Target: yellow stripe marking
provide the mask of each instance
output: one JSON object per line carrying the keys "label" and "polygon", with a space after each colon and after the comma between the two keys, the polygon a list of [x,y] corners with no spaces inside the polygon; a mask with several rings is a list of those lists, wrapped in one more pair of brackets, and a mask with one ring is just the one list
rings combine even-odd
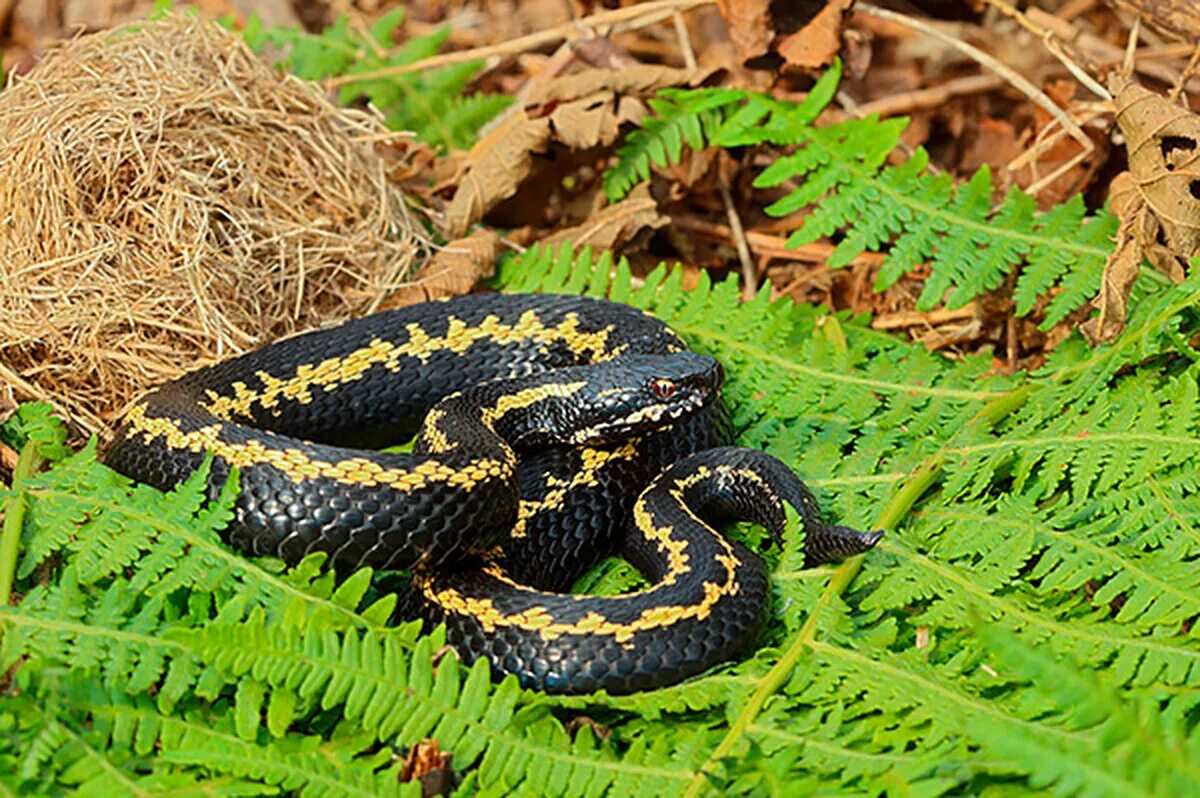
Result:
{"label": "yellow stripe marking", "polygon": [[134,406],[126,418],[131,430],[142,433],[147,443],[161,436],[168,447],[196,452],[208,451],[239,468],[260,464],[273,466],[297,483],[320,476],[345,484],[369,487],[385,486],[401,492],[411,492],[435,483],[446,483],[469,491],[485,480],[511,477],[515,470],[515,457],[509,452],[503,459],[481,458],[457,468],[433,459],[416,460],[408,467],[386,467],[370,459],[355,457],[333,462],[314,459],[294,448],[279,449],[270,447],[257,440],[235,443],[220,439],[221,424],[212,424],[190,432],[183,431],[176,422],[168,418],[145,416],[146,405]]}
{"label": "yellow stripe marking", "polygon": [[585,448],[580,450],[581,462],[579,469],[573,473],[570,480],[561,480],[547,474],[547,485],[554,486],[539,500],[521,500],[518,509],[518,518],[509,535],[514,538],[524,538],[527,534],[527,522],[538,513],[556,509],[561,506],[569,492],[581,487],[596,485],[596,472],[607,463],[620,459],[631,460],[637,455],[636,443],[628,443],[614,449],[601,449]]}
{"label": "yellow stripe marking", "polygon": [[578,315],[569,312],[559,324],[549,325],[541,321],[536,311],[526,310],[514,324],[507,324],[490,314],[474,327],[453,316],[449,317],[444,336],[431,336],[417,323],[406,324],[408,339],[398,344],[377,338],[364,347],[340,357],[328,358],[315,365],[306,364],[297,367],[292,377],[280,378],[261,371],[255,373],[262,386],[255,391],[243,383],[233,383],[233,396],[222,396],[211,390],[205,391],[208,401],[200,403],[211,414],[226,421],[249,417],[254,406],[258,405],[280,416],[282,399],[308,405],[312,400],[314,390],[334,391],[340,386],[359,380],[372,366],[381,365],[393,372],[399,372],[404,358],[414,357],[424,363],[435,353],[445,351],[462,354],[478,341],[487,341],[499,344],[530,342],[542,347],[552,343],[564,343],[576,355],[588,362],[602,362],[616,353],[607,351],[607,342],[614,329],[612,325],[593,332],[580,331]]}
{"label": "yellow stripe marking", "polygon": [[[723,550],[714,557],[725,570],[725,580],[720,583],[706,581],[701,585],[705,595],[699,602],[689,605],[662,605],[648,608],[636,619],[626,625],[609,621],[599,612],[589,612],[575,623],[555,622],[546,607],[534,606],[514,614],[503,614],[490,599],[463,595],[456,589],[434,590],[432,577],[425,573],[416,580],[425,598],[448,612],[474,618],[484,631],[490,633],[501,627],[511,627],[537,632],[543,640],[552,640],[566,634],[611,636],[618,643],[627,645],[636,633],[667,627],[687,619],[705,620],[723,597],[736,595],[740,591],[735,572],[742,563],[727,540],[717,535]],[[635,521],[639,530],[666,552],[670,563],[667,575],[654,587],[630,595],[605,599],[580,596],[574,598],[614,602],[645,599],[675,581],[676,577],[688,571],[687,540],[673,538],[671,525],[657,526],[640,499],[635,508]],[[716,474],[734,472],[731,466],[718,466],[712,470],[702,466],[696,472],[675,482],[670,491],[679,506],[702,524],[682,501],[682,494],[687,488]],[[484,567],[485,572],[502,582],[524,591],[538,592],[512,582],[495,563]],[[741,473],[759,475],[747,470]]]}

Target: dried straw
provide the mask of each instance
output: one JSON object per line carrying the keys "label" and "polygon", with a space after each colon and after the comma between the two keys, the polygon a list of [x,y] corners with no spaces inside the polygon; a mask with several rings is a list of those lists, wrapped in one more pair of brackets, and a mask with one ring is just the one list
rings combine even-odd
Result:
{"label": "dried straw", "polygon": [[171,16],[73,40],[47,55],[31,72],[0,93],[0,381],[20,399],[49,399],[88,432],[100,431],[136,393],[181,371],[301,329],[371,311],[405,279],[424,244],[408,215],[402,194],[386,178],[388,133],[376,115],[336,107],[312,85],[281,74],[253,54],[237,36],[202,20]]}

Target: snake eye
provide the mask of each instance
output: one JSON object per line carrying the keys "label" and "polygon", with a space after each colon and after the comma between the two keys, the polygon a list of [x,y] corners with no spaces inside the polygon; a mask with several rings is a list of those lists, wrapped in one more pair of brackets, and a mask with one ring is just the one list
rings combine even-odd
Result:
{"label": "snake eye", "polygon": [[671,380],[663,378],[653,379],[650,386],[654,396],[661,400],[668,400],[676,391],[676,384]]}

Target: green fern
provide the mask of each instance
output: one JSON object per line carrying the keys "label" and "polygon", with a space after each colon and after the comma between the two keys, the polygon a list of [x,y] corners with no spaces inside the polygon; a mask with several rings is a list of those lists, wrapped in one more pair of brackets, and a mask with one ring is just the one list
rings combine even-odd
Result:
{"label": "green fern", "polygon": [[[166,494],[132,484],[96,463],[91,446],[10,488],[23,507],[18,606],[0,609],[0,668],[14,667],[14,680],[0,709],[0,785],[17,794],[96,790],[236,794],[281,790],[312,795],[416,793],[397,781],[399,758],[426,737],[450,753],[461,795],[945,794],[1184,795],[1200,789],[1194,768],[1200,648],[1191,630],[1199,611],[1194,563],[1200,552],[1200,456],[1200,367],[1187,344],[1200,330],[1200,276],[1174,287],[1142,279],[1128,329],[1115,343],[1092,349],[1073,336],[1037,374],[994,375],[986,356],[950,361],[870,329],[862,320],[760,296],[744,303],[733,281],[683,290],[679,271],[659,269],[641,279],[612,257],[535,248],[501,265],[502,289],[600,294],[650,310],[725,364],[740,442],[782,456],[812,486],[831,520],[889,530],[875,552],[843,566],[805,569],[794,532],[769,556],[775,597],[770,627],[753,654],[680,685],[637,695],[552,698],[525,692],[441,651],[443,637],[385,625],[392,601],[366,570],[337,585],[318,556],[292,569],[234,554],[216,536],[232,502],[232,489],[208,503],[199,477]],[[606,565],[591,575],[592,585],[623,586],[622,575]]]}
{"label": "green fern", "polygon": [[1012,295],[1017,316],[1029,315],[1045,299],[1043,329],[1056,325],[1098,293],[1102,268],[1111,248],[1117,220],[1107,212],[1088,215],[1080,196],[1040,214],[1032,197],[1014,188],[994,207],[995,187],[986,166],[959,187],[947,175],[928,172],[929,155],[920,147],[904,164],[886,166],[908,120],[855,119],[815,128],[814,119],[833,97],[841,72],[839,62],[820,78],[802,104],[783,102],[765,95],[722,89],[665,90],[649,104],[654,112],[628,138],[603,180],[610,200],[620,199],[637,181],[648,177],[651,163],[662,166],[679,161],[684,141],[694,149],[769,145],[789,151],[755,178],[755,187],[771,188],[794,182],[800,185],[765,209],[768,214],[780,217],[807,210],[811,211],[787,242],[793,248],[827,237],[838,240],[828,265],[842,268],[866,251],[886,253],[874,287],[883,290],[923,263],[931,269],[916,307],[926,310],[944,301],[954,309],[1016,277]]}
{"label": "green fern", "polygon": [[366,31],[355,30],[344,14],[318,36],[288,27],[264,28],[258,16],[252,16],[243,33],[252,48],[261,52],[268,43],[288,53],[281,64],[300,78],[316,81],[331,77],[366,76],[341,86],[338,101],[347,105],[363,97],[383,113],[389,129],[414,131],[418,138],[440,148],[467,148],[472,144],[480,127],[509,105],[513,98],[502,94],[463,94],[482,66],[482,62],[469,62],[419,72],[383,77],[369,77],[367,73],[410,64],[437,54],[449,33],[448,28],[423,37],[413,38],[396,50],[392,41],[406,14],[401,6],[380,17]]}

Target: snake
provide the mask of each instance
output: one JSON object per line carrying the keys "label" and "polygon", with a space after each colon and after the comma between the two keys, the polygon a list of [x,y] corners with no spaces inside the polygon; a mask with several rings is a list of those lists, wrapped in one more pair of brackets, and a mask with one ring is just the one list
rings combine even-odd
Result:
{"label": "snake", "polygon": [[[290,337],[179,376],[130,404],[103,457],[108,466],[133,479],[168,491],[208,464],[207,493],[214,499],[235,472],[239,481],[233,516],[222,536],[238,551],[292,563],[323,551],[340,574],[365,566],[412,573],[394,617],[445,625],[447,640],[467,662],[486,657],[495,676],[514,674],[522,686],[552,693],[629,692],[666,686],[740,655],[758,638],[769,614],[770,592],[764,564],[758,554],[718,533],[720,525],[739,520],[757,523],[781,540],[786,503],[795,507],[804,525],[806,565],[817,565],[869,550],[882,535],[823,523],[813,495],[786,465],[761,451],[735,446],[729,410],[720,394],[725,370],[713,357],[691,351],[675,331],[645,310],[600,298],[555,294],[477,293],[382,311]],[[621,553],[650,580],[650,588],[619,596],[583,596],[565,592],[580,575],[614,553]]]}

